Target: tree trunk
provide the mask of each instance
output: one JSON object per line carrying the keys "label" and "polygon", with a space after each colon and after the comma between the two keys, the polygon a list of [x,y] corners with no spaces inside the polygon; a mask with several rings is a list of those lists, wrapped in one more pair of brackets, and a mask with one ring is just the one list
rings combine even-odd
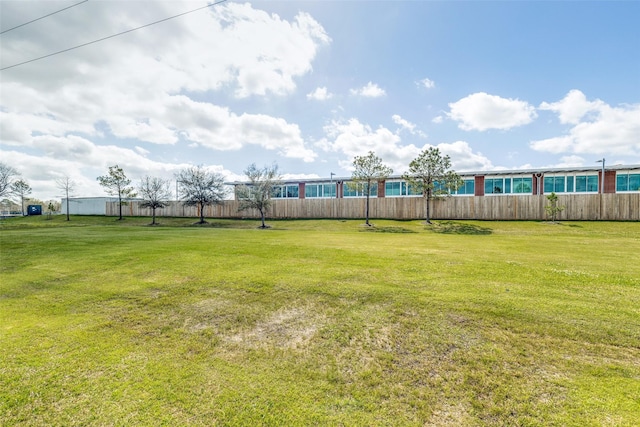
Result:
{"label": "tree trunk", "polygon": [[366,190],[366,205],[365,209],[366,225],[370,225],[369,222],[369,209],[370,189],[370,183],[367,183]]}
{"label": "tree trunk", "polygon": [[154,208],[156,207],[152,208],[152,225],[155,225],[156,223],[156,208]]}
{"label": "tree trunk", "polygon": [[260,209],[261,219],[261,228],[266,228],[265,221],[265,214],[263,209]]}
{"label": "tree trunk", "polygon": [[120,194],[119,197],[119,220],[121,220],[123,219],[122,214],[122,200]]}
{"label": "tree trunk", "polygon": [[369,220],[369,195],[367,195],[366,200],[366,225],[370,225]]}
{"label": "tree trunk", "polygon": [[431,224],[430,217],[430,205],[431,197],[427,196],[425,199],[426,207],[426,224]]}
{"label": "tree trunk", "polygon": [[205,223],[204,216],[204,204],[202,203],[200,203],[200,220],[199,224],[203,224]]}

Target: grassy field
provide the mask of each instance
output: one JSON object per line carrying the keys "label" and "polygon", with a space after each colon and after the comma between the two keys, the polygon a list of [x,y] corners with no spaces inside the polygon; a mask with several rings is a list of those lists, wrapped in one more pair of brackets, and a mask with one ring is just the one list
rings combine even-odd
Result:
{"label": "grassy field", "polygon": [[270,221],[271,229],[257,230],[258,221],[212,220],[208,227],[188,226],[195,220],[160,218],[160,227],[148,227],[149,218],[72,217],[70,223],[61,218],[30,217],[0,220],[0,426],[260,425],[431,426],[637,426],[640,419],[640,223],[440,222],[430,228],[417,221],[374,221],[375,228],[364,228],[361,221]]}

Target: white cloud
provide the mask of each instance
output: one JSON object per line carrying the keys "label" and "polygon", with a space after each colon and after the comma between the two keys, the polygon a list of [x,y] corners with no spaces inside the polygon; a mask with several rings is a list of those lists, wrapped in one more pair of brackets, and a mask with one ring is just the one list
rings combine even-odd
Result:
{"label": "white cloud", "polygon": [[[311,63],[320,48],[331,41],[323,27],[307,13],[299,13],[290,21],[254,8],[248,3],[227,3],[100,43],[100,49],[81,49],[3,72],[3,80],[19,74],[19,80],[27,81],[41,89],[53,90],[62,80],[67,84],[92,82],[96,86],[105,81],[112,83],[111,87],[134,89],[136,93],[146,91],[151,94],[159,89],[171,93],[184,89],[191,91],[216,90],[230,85],[238,96],[290,93],[295,87],[294,79],[311,71]],[[130,2],[122,12],[115,15],[109,2],[98,2],[57,16],[55,20],[45,20],[25,36],[24,32],[16,31],[3,35],[2,66],[7,65],[148,23],[193,8],[193,2],[156,2],[151,9],[146,2]],[[5,15],[18,19],[25,12],[17,5],[9,5]],[[42,67],[47,67],[47,76],[41,73]],[[47,37],[56,33],[59,37]]]}
{"label": "white cloud", "polygon": [[543,102],[539,107],[540,110],[547,110],[555,112],[558,114],[560,122],[564,124],[578,124],[583,117],[590,112],[595,112],[606,106],[606,104],[600,100],[592,101],[587,100],[585,95],[580,90],[571,90],[562,100],[554,103]]}
{"label": "white cloud", "polygon": [[289,123],[283,119],[261,114],[247,114],[237,115],[228,111],[228,109],[202,102],[196,102],[185,96],[172,96],[170,100],[166,101],[167,109],[163,119],[167,126],[182,129],[181,134],[184,139],[212,149],[224,151],[237,150],[248,145],[256,145],[269,150],[274,150],[285,157],[302,159],[306,162],[313,161],[316,155],[311,149],[307,148],[298,125]]}
{"label": "white cloud", "polygon": [[313,150],[305,148],[298,125],[294,124],[288,124],[284,119],[271,117],[266,115],[255,115],[243,114],[238,118],[239,126],[243,131],[242,137],[246,143],[259,145],[267,149],[276,150],[283,156],[293,158],[299,158],[307,162],[313,161],[316,156]]}
{"label": "white cloud", "polygon": [[126,138],[159,144],[175,144],[178,140],[176,129],[167,126],[163,121],[156,118],[144,117],[139,118],[133,117],[126,117],[114,114],[107,119],[112,133],[119,138],[125,139]]}
{"label": "white cloud", "polygon": [[397,134],[386,128],[380,127],[374,130],[368,125],[361,123],[358,119],[353,118],[347,121],[333,121],[324,128],[326,138],[318,142],[318,146],[327,151],[340,152],[348,157],[340,165],[348,171],[351,167],[352,159],[356,156],[365,154],[369,151],[373,151],[396,171],[406,165],[420,150],[413,145],[400,145],[401,139]]}
{"label": "white cloud", "polygon": [[557,164],[556,163],[555,167],[574,167],[583,166],[585,163],[585,159],[582,157],[575,155],[571,155],[569,156],[565,156],[561,157],[561,161]]}
{"label": "white cloud", "polygon": [[360,96],[364,97],[375,98],[381,97],[386,95],[385,89],[380,88],[377,84],[370,82],[362,88],[356,89],[351,89],[350,91],[352,95]]}
{"label": "white cloud", "polygon": [[307,95],[308,100],[309,99],[321,101],[327,100],[333,97],[333,94],[329,92],[328,91],[326,87],[318,87],[312,92],[308,94]]}
{"label": "white cloud", "polygon": [[527,102],[514,99],[503,98],[482,92],[472,94],[453,103],[449,103],[450,111],[447,115],[452,119],[459,122],[458,127],[464,130],[473,130],[484,131],[490,129],[499,129],[504,130],[530,123],[537,117],[534,106],[529,105]]}
{"label": "white cloud", "polygon": [[406,130],[413,135],[417,135],[425,139],[427,136],[425,133],[418,129],[416,129],[416,125],[410,122],[398,115],[393,115],[392,118],[393,122],[399,125],[401,127],[395,132],[399,134],[402,130]]}
{"label": "white cloud", "polygon": [[253,9],[249,3],[235,7],[214,9],[214,17],[216,10],[222,12],[217,16],[224,16],[229,22],[229,28],[233,29],[230,36],[238,36],[235,40],[230,38],[231,46],[224,50],[228,53],[230,48],[235,49],[234,60],[239,87],[236,92],[238,96],[243,97],[255,94],[263,95],[270,91],[277,94],[291,93],[296,88],[294,78],[311,71],[311,62],[315,56],[319,46],[329,43],[330,39],[323,28],[309,14],[299,13],[292,22],[282,20],[276,15]]}
{"label": "white cloud", "polygon": [[144,148],[139,146],[135,146],[134,148],[139,154],[143,156],[148,156],[146,155],[150,154],[150,151],[145,149]]}
{"label": "white cloud", "polygon": [[466,171],[489,170],[494,168],[490,160],[481,153],[475,153],[467,142],[463,141],[458,141],[451,143],[441,143],[436,146],[443,154],[451,156],[452,168],[457,171]]}
{"label": "white cloud", "polygon": [[96,147],[92,142],[84,138],[73,135],[62,137],[47,135],[33,137],[32,146],[37,149],[43,152],[47,157],[55,159],[63,159],[81,162],[89,160],[100,161],[98,157],[93,158]]}
{"label": "white cloud", "polygon": [[443,116],[437,116],[432,119],[432,123],[439,124],[443,122]]}
{"label": "white cloud", "polygon": [[301,174],[286,173],[282,174],[282,179],[285,180],[302,180],[315,179],[320,178],[320,176],[316,174]]}
{"label": "white cloud", "polygon": [[401,128],[405,129],[412,133],[415,131],[416,125],[402,118],[401,116],[397,115],[392,115],[392,120],[397,124],[401,126]]}
{"label": "white cloud", "polygon": [[558,168],[571,168],[584,166],[586,163],[591,165],[594,163],[590,162],[585,163],[585,159],[583,157],[575,155],[569,155],[560,157],[560,161],[543,165],[538,164],[534,165],[527,163],[510,169],[533,169]]}
{"label": "white cloud", "polygon": [[[157,96],[158,105],[164,106],[157,111],[130,111],[128,115],[121,115],[114,111],[103,118],[114,136],[159,144],[176,144],[180,138],[216,150],[238,150],[248,145],[257,145],[269,150],[274,150],[287,158],[299,158],[307,162],[313,161],[317,154],[307,147],[298,125],[287,123],[284,119],[260,114],[247,114],[237,115],[224,108],[205,102],[195,102],[186,96],[180,95],[172,96]],[[53,119],[45,115],[39,116],[27,113],[21,114],[0,112],[0,119],[12,125],[2,129],[3,142],[7,145],[22,146],[29,146],[46,136],[79,140],[83,138],[73,136],[73,132],[84,130],[74,124]],[[68,155],[79,155],[80,151],[72,151],[73,144],[66,148]],[[30,132],[44,135],[32,138]],[[57,146],[53,145],[42,149],[51,150]],[[88,135],[96,135],[97,131],[91,130]],[[129,106],[123,106],[122,111],[128,110]]]}
{"label": "white cloud", "polygon": [[93,196],[103,193],[95,179],[87,179],[83,174],[82,165],[74,161],[62,160],[33,155],[15,151],[0,151],[0,157],[8,164],[15,165],[19,172],[28,178],[28,183],[33,189],[31,196],[42,200],[59,199],[62,197],[62,191],[56,187],[55,180],[68,175],[76,184],[75,195]]}
{"label": "white cloud", "polygon": [[[352,160],[355,156],[363,155],[370,151],[382,158],[385,163],[394,169],[394,174],[400,174],[406,171],[410,162],[423,150],[431,145],[426,144],[421,147],[411,144],[403,144],[399,135],[383,127],[374,129],[354,118],[347,121],[334,121],[325,127],[326,138],[317,144],[326,151],[340,152],[348,157],[340,165],[350,171]],[[453,167],[459,170],[482,170],[491,168],[491,162],[480,153],[474,153],[468,143],[461,141],[451,143],[443,143],[436,146],[444,153],[451,156]]]}
{"label": "white cloud", "polygon": [[419,84],[418,85],[427,89],[430,89],[435,87],[435,82],[432,80],[428,78],[425,78],[415,83]]}
{"label": "white cloud", "polygon": [[[240,97],[290,94],[296,89],[296,79],[312,70],[311,65],[319,49],[331,41],[323,27],[309,15],[301,12],[290,21],[254,8],[249,4],[227,3],[103,42],[98,49],[80,49],[3,72],[3,94],[0,107],[3,145],[29,146],[34,135],[64,137],[75,134],[90,137],[101,136],[105,129],[118,139],[175,145],[185,140],[218,150],[239,149],[246,145],[259,145],[288,157],[311,161],[316,155],[306,147],[299,128],[278,117],[247,114],[235,115],[225,108],[210,103],[193,101],[201,93],[220,91]],[[157,2],[152,9],[145,2],[130,2],[121,14],[114,14],[110,3],[96,2],[53,20],[47,20],[26,35],[17,31],[3,35],[2,66],[121,31],[193,8],[189,2]],[[18,20],[24,12],[15,5],[7,5],[6,15]],[[46,34],[57,34],[61,37],[51,38]],[[55,44],[64,39],[64,45]]]}
{"label": "white cloud", "polygon": [[572,90],[560,101],[553,103],[543,103],[539,108],[556,112],[561,123],[572,125],[566,134],[541,140],[532,141],[530,145],[534,150],[555,153],[567,153],[605,155],[609,154],[620,155],[640,155],[640,104],[624,105],[613,107],[599,100],[589,102],[581,91]]}
{"label": "white cloud", "polygon": [[334,141],[326,146],[329,150],[345,153],[350,156],[361,155],[365,154],[369,151],[392,151],[392,149],[397,147],[400,141],[400,137],[390,130],[383,127],[374,130],[368,125],[362,123],[357,119],[353,118],[346,121],[340,121],[334,120],[324,128],[325,134]]}
{"label": "white cloud", "polygon": [[537,151],[543,151],[553,153],[555,154],[572,151],[572,147],[574,142],[573,138],[570,136],[562,136],[558,137],[555,137],[542,140],[531,141],[531,148]]}
{"label": "white cloud", "polygon": [[[129,149],[111,145],[102,146],[80,137],[62,137],[42,136],[34,138],[33,148],[45,150],[45,156],[14,151],[0,150],[0,157],[8,164],[15,165],[19,172],[26,176],[33,189],[32,196],[43,200],[61,197],[61,191],[56,186],[55,179],[68,176],[76,183],[75,196],[103,196],[104,191],[95,178],[106,173],[109,166],[117,164],[122,167],[134,186],[143,176],[150,175],[172,180],[177,171],[191,165],[184,163],[171,163],[154,161],[139,153],[137,149]],[[206,168],[221,173],[228,180],[236,180],[238,176],[220,165],[211,165]]]}

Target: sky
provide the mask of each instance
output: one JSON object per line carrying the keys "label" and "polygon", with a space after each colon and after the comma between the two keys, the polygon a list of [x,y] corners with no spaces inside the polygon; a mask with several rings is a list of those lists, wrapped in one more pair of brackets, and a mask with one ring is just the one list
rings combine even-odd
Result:
{"label": "sky", "polygon": [[[230,181],[241,180],[248,165],[278,166],[284,178],[349,177],[353,158],[373,150],[399,176],[423,149],[434,146],[450,157],[455,171],[483,171],[596,165],[604,157],[607,164],[640,165],[640,1],[226,1],[209,7],[202,1],[26,1],[1,0],[0,9],[0,162],[14,166],[33,189],[31,196],[45,201],[62,197],[55,180],[68,176],[75,184],[75,197],[106,196],[96,179],[116,163],[136,185],[145,175],[173,180],[178,171],[191,166],[203,166]],[[114,37],[110,36],[196,9],[200,10]],[[73,7],[23,26],[12,28],[69,6]],[[35,61],[31,60],[83,44],[87,45]]]}

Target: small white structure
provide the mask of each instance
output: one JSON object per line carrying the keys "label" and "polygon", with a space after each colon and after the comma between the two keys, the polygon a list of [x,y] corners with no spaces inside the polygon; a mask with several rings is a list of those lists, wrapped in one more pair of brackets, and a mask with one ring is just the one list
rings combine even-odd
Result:
{"label": "small white structure", "polygon": [[[81,197],[79,198],[69,198],[69,214],[74,215],[106,215],[106,206],[107,202],[118,202],[118,197]],[[67,199],[64,197],[61,201],[61,213],[67,215]]]}

